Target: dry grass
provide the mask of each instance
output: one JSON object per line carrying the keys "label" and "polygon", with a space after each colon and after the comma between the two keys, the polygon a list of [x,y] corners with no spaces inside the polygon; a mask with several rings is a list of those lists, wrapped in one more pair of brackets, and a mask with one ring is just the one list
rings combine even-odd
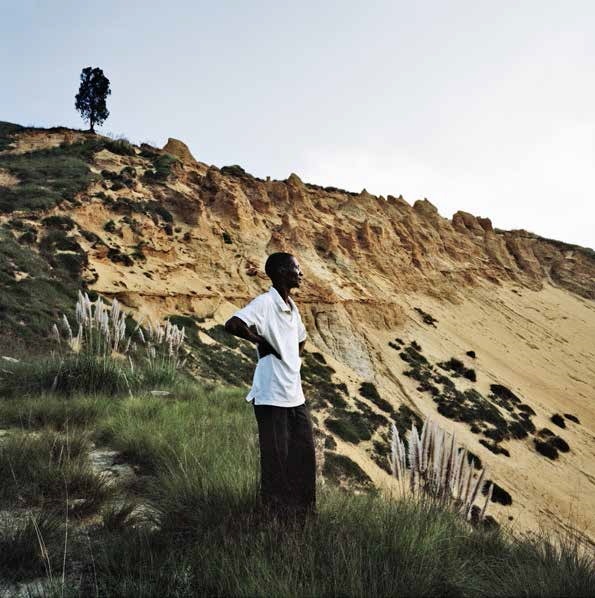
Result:
{"label": "dry grass", "polygon": [[[444,503],[449,503],[467,519],[471,519],[474,503],[483,487],[486,469],[482,469],[476,473],[474,468],[467,458],[467,450],[457,446],[455,435],[447,433],[430,420],[426,418],[420,435],[416,426],[412,424],[407,451],[396,427],[392,424],[391,454],[390,461],[393,475],[399,481],[402,494],[410,493],[414,495],[423,494]],[[479,521],[483,520],[493,491],[493,485],[490,485],[483,507],[479,514]]]}

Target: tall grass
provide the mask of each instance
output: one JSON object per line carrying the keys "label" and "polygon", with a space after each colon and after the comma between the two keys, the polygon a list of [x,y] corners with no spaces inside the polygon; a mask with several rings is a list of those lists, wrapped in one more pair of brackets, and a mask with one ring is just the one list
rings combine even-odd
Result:
{"label": "tall grass", "polygon": [[0,445],[0,478],[3,482],[0,488],[0,501],[6,504],[26,506],[46,506],[60,507],[75,499],[84,499],[79,505],[81,511],[91,511],[108,496],[110,491],[103,478],[93,471],[88,460],[89,438],[87,434],[79,430],[68,431],[64,434],[45,430],[34,435],[21,432],[15,432],[4,439]]}
{"label": "tall grass", "polygon": [[[407,487],[413,495],[423,494],[445,506],[455,509],[467,519],[471,519],[474,503],[484,485],[485,469],[476,473],[465,449],[457,446],[455,435],[445,432],[436,423],[426,418],[420,435],[414,423],[411,428],[407,452],[394,423],[392,425],[392,433],[390,462],[393,475],[400,483],[401,492],[405,495]],[[493,484],[490,484],[483,506],[477,519],[483,520],[493,491]]]}
{"label": "tall grass", "polygon": [[[0,396],[13,397],[21,394],[32,395],[49,392],[65,396],[79,394],[116,396],[151,387],[156,388],[176,384],[182,377],[178,372],[185,366],[184,351],[185,331],[168,321],[164,324],[148,323],[145,329],[139,321],[128,335],[129,320],[116,299],[108,307],[99,296],[95,301],[79,291],[75,311],[75,323],[71,323],[67,316],[63,315],[59,323],[52,326],[52,334],[57,344],[57,350],[44,358],[18,362],[3,368],[0,372]],[[72,331],[76,324],[77,332]]]}
{"label": "tall grass", "polygon": [[[445,596],[592,595],[595,584],[595,569],[577,545],[549,542],[546,537],[511,539],[504,530],[475,528],[438,501],[422,500],[423,492],[390,500],[374,495],[352,496],[328,484],[318,486],[318,516],[303,527],[281,524],[266,518],[257,506],[258,468],[257,429],[251,412],[243,405],[243,390],[207,390],[195,385],[193,397],[188,386],[184,400],[147,396],[92,399],[72,396],[63,416],[81,412],[81,405],[95,405],[90,438],[110,445],[141,466],[144,482],[123,502],[109,502],[102,510],[101,525],[94,527],[88,541],[70,530],[68,556],[79,564],[66,567],[79,573],[68,577],[56,594],[123,596],[338,596]],[[66,435],[40,429],[44,463],[58,463],[60,453],[76,460],[85,452],[87,433],[73,434],[70,450],[63,449]],[[24,400],[25,410],[61,429],[57,396]],[[22,479],[36,475],[23,464],[35,461],[16,435],[10,455],[21,454]],[[150,505],[159,525],[146,526],[134,514],[133,504]],[[63,549],[56,542],[48,544],[56,581]],[[0,418],[15,414],[15,400],[0,403]],[[45,400],[51,405],[46,416],[39,415]],[[26,575],[15,568],[14,577]]]}

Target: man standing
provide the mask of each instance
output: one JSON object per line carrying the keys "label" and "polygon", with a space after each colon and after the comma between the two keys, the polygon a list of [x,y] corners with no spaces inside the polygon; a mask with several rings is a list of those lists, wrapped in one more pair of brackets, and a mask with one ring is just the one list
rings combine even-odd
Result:
{"label": "man standing", "polygon": [[253,384],[245,400],[252,402],[258,425],[261,469],[261,499],[263,508],[284,521],[294,515],[302,524],[307,514],[315,514],[315,487],[316,464],[311,420],[306,406],[300,378],[301,355],[306,339],[306,332],[296,305],[289,296],[292,288],[299,288],[303,274],[295,257],[288,253],[273,253],[266,261],[265,270],[272,282],[270,289],[257,297],[233,315],[225,324],[226,331],[257,344],[258,362],[254,373]]}

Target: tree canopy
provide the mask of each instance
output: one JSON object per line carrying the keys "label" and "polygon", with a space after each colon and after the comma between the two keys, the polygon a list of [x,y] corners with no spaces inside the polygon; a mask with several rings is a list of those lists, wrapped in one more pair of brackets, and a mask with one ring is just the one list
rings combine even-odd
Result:
{"label": "tree canopy", "polygon": [[95,68],[87,67],[82,70],[80,77],[81,81],[79,90],[75,97],[75,108],[80,112],[83,119],[89,122],[91,132],[95,132],[94,127],[101,124],[108,118],[109,114],[106,104],[107,96],[111,94],[110,83],[109,79],[105,76],[102,69],[97,67]]}

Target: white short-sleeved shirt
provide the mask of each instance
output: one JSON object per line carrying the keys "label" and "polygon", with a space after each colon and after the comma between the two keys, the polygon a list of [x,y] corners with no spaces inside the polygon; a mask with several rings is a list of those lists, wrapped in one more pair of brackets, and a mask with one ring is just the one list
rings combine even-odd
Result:
{"label": "white short-sleeved shirt", "polygon": [[246,398],[247,402],[254,399],[254,405],[270,405],[288,407],[294,407],[305,403],[300,374],[301,362],[298,344],[306,339],[307,334],[296,305],[289,296],[289,306],[272,285],[269,291],[258,296],[247,305],[233,314],[250,326],[255,326],[258,334],[264,337],[283,359],[279,359],[271,354],[259,359],[254,374],[252,387]]}

